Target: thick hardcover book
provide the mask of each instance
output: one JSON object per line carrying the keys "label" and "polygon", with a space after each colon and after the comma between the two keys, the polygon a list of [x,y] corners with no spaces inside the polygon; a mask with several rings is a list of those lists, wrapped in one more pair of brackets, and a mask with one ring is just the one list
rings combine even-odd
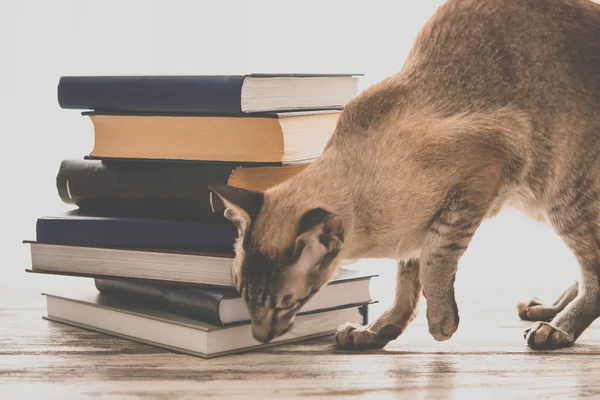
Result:
{"label": "thick hardcover book", "polygon": [[[245,304],[236,291],[231,289],[213,289],[209,290],[193,287],[184,287],[165,284],[143,282],[128,280],[95,279],[96,288],[104,294],[125,299],[136,299],[173,313],[218,325],[249,321],[250,317]],[[373,275],[342,269],[332,281],[324,287],[302,308],[301,313],[330,309],[342,306],[363,304],[371,301],[369,289],[369,283]]]}
{"label": "thick hardcover book", "polygon": [[45,244],[98,247],[162,249],[198,249],[215,248],[231,250],[234,242],[238,235],[237,229],[228,221],[196,221],[104,217],[83,215],[77,210],[60,215],[42,217],[37,220],[36,231],[36,242]]}
{"label": "thick hardcover book", "polygon": [[234,257],[232,249],[227,253],[217,253],[211,250],[194,251],[147,249],[129,249],[70,246],[25,242],[31,245],[31,254],[32,272],[52,274],[101,278],[120,279],[124,278],[150,280],[208,287],[233,287],[231,275],[232,262]]}
{"label": "thick hardcover book", "polygon": [[349,322],[366,324],[368,305],[357,307],[346,307],[328,311],[311,313],[298,316],[293,328],[288,332],[265,345],[260,343],[253,338],[250,324],[237,324],[225,326],[219,326],[187,318],[150,307],[142,302],[127,302],[104,295],[76,297],[65,295],[55,295],[47,294],[47,319],[53,321],[118,337],[182,353],[205,358],[209,358],[263,348],[271,346],[333,334],[341,324]]}
{"label": "thick hardcover book", "polygon": [[281,182],[302,171],[308,164],[293,164],[281,166],[263,165],[247,165],[223,163],[155,162],[135,160],[66,160],[61,163],[56,180],[58,194],[65,203],[77,205],[85,213],[96,215],[112,215],[122,217],[144,217],[174,219],[204,219],[208,217],[222,219],[223,205],[217,196],[211,196],[207,184],[223,183],[252,190],[260,191]]}
{"label": "thick hardcover book", "polygon": [[321,155],[337,124],[341,111],[337,110],[314,111],[224,116],[180,115],[110,114],[96,112],[84,113],[88,115],[94,126],[94,146],[89,155],[99,158],[205,161],[226,162],[267,163],[296,162],[317,157]]}
{"label": "thick hardcover book", "polygon": [[61,76],[58,87],[58,100],[61,107],[68,109],[86,109],[104,111],[160,112],[180,113],[229,114],[278,110],[319,109],[341,107],[357,93],[357,76],[352,74],[249,74],[244,75],[164,76]]}

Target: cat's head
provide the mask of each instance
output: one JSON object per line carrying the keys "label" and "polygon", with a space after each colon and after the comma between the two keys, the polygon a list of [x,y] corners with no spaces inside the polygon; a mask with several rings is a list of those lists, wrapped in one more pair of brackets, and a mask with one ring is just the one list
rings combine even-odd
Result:
{"label": "cat's head", "polygon": [[267,193],[256,192],[224,185],[211,185],[210,189],[222,199],[226,207],[224,215],[238,227],[239,236],[235,246],[235,258],[233,262],[232,275],[233,282],[246,304],[252,319],[252,333],[257,340],[266,343],[290,330],[301,307],[331,278],[338,266],[337,256],[343,246],[344,232],[342,219],[323,206],[301,209],[294,202],[275,198]]}

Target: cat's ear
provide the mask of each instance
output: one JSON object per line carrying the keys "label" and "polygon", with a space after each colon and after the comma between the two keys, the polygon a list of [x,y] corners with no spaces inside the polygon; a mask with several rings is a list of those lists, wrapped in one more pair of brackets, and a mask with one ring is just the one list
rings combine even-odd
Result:
{"label": "cat's ear", "polygon": [[244,227],[248,227],[251,221],[255,220],[263,204],[264,198],[263,193],[220,184],[209,185],[209,189],[219,197],[223,202],[225,206],[224,216],[231,221],[237,224],[244,222]]}
{"label": "cat's ear", "polygon": [[325,279],[329,276],[328,269],[335,257],[343,247],[344,235],[344,229],[342,219],[326,209],[316,208],[306,212],[299,221],[296,241],[294,247],[294,256],[296,260],[293,267],[288,270],[288,278],[286,288],[287,292],[297,299],[306,297],[310,293],[325,283]]}
{"label": "cat's ear", "polygon": [[[301,218],[298,225],[296,244],[295,248],[297,252],[302,251],[303,261],[310,261],[315,265],[321,262],[323,258],[328,255],[336,255],[342,249],[344,240],[344,228],[342,219],[334,213],[323,208],[315,208],[306,212]],[[310,254],[309,260],[304,257],[304,253]]]}

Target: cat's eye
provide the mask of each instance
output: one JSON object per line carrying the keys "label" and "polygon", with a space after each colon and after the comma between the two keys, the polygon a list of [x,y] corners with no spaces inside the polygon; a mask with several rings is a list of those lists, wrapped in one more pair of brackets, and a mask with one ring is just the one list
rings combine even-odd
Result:
{"label": "cat's eye", "polygon": [[[275,311],[279,311],[290,310],[294,308],[296,306],[297,302],[292,302],[292,303],[286,306],[282,306],[278,307],[275,308]],[[281,303],[284,304],[291,302],[292,298],[292,295],[288,294],[284,296]]]}
{"label": "cat's eye", "polygon": [[[308,295],[300,299],[298,299],[290,305],[286,306],[274,307],[274,311],[278,312],[292,310],[297,308],[304,304],[309,298],[317,292],[317,290],[311,289],[311,290]],[[282,300],[282,304],[284,304],[291,300],[292,296],[293,295],[286,295]]]}

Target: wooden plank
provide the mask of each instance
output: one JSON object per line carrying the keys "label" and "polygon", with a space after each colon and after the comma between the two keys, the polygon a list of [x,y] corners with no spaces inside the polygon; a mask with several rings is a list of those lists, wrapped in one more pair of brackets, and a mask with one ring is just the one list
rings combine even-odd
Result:
{"label": "wooden plank", "polygon": [[[600,328],[592,327],[572,349],[540,353],[529,350],[522,339],[522,331],[529,324],[512,319],[497,319],[498,313],[490,313],[485,319],[473,314],[449,342],[439,343],[429,337],[424,317],[419,317],[403,336],[383,350],[363,353],[345,352],[335,349],[330,338],[242,355],[209,360],[174,354],[150,347],[42,320],[43,311],[0,311],[0,398],[32,397],[38,393],[44,393],[44,398],[184,398],[216,397],[221,398],[263,398],[271,393],[280,398],[356,396],[376,399],[399,398],[462,398],[487,395],[493,390],[494,396],[513,398],[567,397],[600,395],[600,381],[597,366],[600,361]],[[481,324],[472,323],[479,317]]]}
{"label": "wooden plank", "polygon": [[[461,318],[459,330],[451,340],[439,344],[429,336],[425,316],[425,300],[420,306],[421,313],[401,337],[383,350],[367,352],[344,352],[336,349],[331,338],[284,346],[247,354],[208,360],[170,353],[162,350],[42,320],[46,306],[40,292],[67,288],[83,294],[93,289],[92,281],[76,278],[27,276],[21,280],[0,286],[0,398],[84,399],[88,398],[119,399],[139,398],[162,399],[193,399],[208,397],[229,399],[278,398],[329,398],[352,397],[375,399],[419,399],[484,397],[505,398],[563,398],[600,396],[600,329],[597,323],[584,334],[573,348],[552,352],[533,352],[527,348],[522,336],[529,324],[516,318],[516,301],[542,294],[550,300],[571,282],[551,282],[553,286],[516,288],[510,281],[483,285],[481,280],[468,281],[456,290]],[[393,269],[374,285],[371,292],[381,303],[371,309],[372,318],[381,313],[393,297]]]}

